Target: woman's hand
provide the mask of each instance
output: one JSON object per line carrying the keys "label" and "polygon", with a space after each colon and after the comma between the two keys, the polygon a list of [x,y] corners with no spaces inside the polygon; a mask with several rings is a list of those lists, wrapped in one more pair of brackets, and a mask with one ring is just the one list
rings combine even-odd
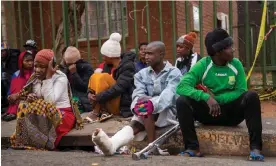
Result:
{"label": "woman's hand", "polygon": [[57,68],[58,70],[58,65],[56,65],[53,69],[53,57],[52,60],[49,62],[46,75],[46,79],[48,79],[52,78],[52,77],[56,72]]}
{"label": "woman's hand", "polygon": [[36,100],[37,99],[38,99],[35,93],[30,93],[27,97],[27,101],[30,102],[32,102]]}
{"label": "woman's hand", "polygon": [[8,99],[9,103],[13,104],[13,103],[17,102],[15,101],[19,99],[19,94],[17,93],[14,94],[12,94],[8,96]]}

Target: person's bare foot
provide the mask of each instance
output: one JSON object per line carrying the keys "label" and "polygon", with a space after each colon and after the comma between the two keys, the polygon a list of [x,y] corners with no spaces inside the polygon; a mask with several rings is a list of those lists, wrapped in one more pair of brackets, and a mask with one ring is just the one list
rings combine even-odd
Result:
{"label": "person's bare foot", "polygon": [[261,154],[261,151],[257,149],[255,149],[251,151],[258,155],[259,154]]}
{"label": "person's bare foot", "polygon": [[[188,157],[202,157],[202,155],[200,151],[198,150],[193,150],[187,149],[189,150],[185,150],[183,155],[182,153],[181,156]],[[194,154],[194,156],[191,155]]]}
{"label": "person's bare foot", "polygon": [[250,151],[250,154],[248,158],[249,161],[264,161],[264,156],[262,155],[260,150],[258,149],[254,149]]}
{"label": "person's bare foot", "polygon": [[88,114],[88,117],[92,119],[94,121],[99,119],[99,114],[92,112]]}
{"label": "person's bare foot", "polygon": [[100,119],[99,114],[97,114],[92,111],[93,112],[91,112],[83,119],[84,123],[92,123],[98,121]]}

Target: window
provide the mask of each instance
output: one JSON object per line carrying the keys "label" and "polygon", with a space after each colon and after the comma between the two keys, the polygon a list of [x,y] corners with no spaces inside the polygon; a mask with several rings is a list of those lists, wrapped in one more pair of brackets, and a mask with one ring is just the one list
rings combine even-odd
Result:
{"label": "window", "polygon": [[221,21],[221,28],[225,30],[229,33],[229,18],[227,14],[220,12],[218,13],[217,14],[217,19]]}
{"label": "window", "polygon": [[[93,1],[89,1],[88,4],[88,27],[86,27],[85,12],[84,13],[81,18],[82,25],[81,34],[79,38],[81,40],[86,40],[86,28],[88,28],[89,32],[89,36],[90,40],[97,39],[98,37],[98,32],[100,37],[101,38],[108,38],[111,33],[114,32],[122,33],[122,18],[123,20],[124,25],[125,31],[124,29],[125,34],[128,34],[127,20],[127,16],[126,1],[97,1],[99,2]],[[110,8],[110,13],[111,17],[109,23],[108,14],[108,4]],[[97,18],[97,4],[98,2],[99,15]],[[121,2],[122,4],[123,16],[121,16]],[[99,33],[97,30],[97,20],[99,25]],[[109,26],[111,26],[111,32],[109,32]]]}
{"label": "window", "polygon": [[217,20],[217,28],[222,28],[222,21],[218,19]]}
{"label": "window", "polygon": [[200,27],[199,16],[199,10],[198,6],[193,6],[193,30],[196,31],[200,31]]}

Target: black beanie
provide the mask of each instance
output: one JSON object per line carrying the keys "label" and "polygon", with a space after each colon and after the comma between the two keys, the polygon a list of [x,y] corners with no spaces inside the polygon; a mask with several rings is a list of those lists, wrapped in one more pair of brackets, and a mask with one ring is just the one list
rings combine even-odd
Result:
{"label": "black beanie", "polygon": [[223,29],[215,29],[212,31],[207,33],[206,37],[205,38],[205,44],[207,51],[208,55],[212,56],[216,54],[215,53],[220,51],[232,45],[233,44],[233,40],[232,39],[227,32]]}

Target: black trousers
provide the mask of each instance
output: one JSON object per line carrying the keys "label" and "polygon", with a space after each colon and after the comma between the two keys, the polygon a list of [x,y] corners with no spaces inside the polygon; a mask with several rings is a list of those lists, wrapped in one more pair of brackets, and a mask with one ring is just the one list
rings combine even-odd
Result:
{"label": "black trousers", "polygon": [[176,102],[178,118],[183,136],[183,140],[185,145],[185,149],[195,150],[199,149],[199,145],[194,125],[194,120],[197,120],[203,124],[208,125],[231,126],[235,126],[241,123],[245,119],[249,134],[250,142],[250,149],[253,150],[255,149],[262,150],[262,128],[261,111],[261,107],[259,97],[257,93],[252,91],[248,91],[243,94],[237,99],[231,102],[224,105],[220,105],[221,109],[221,115],[217,117],[212,117],[209,113],[209,107],[205,101],[196,101],[188,97],[182,96],[179,97]]}

